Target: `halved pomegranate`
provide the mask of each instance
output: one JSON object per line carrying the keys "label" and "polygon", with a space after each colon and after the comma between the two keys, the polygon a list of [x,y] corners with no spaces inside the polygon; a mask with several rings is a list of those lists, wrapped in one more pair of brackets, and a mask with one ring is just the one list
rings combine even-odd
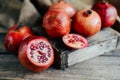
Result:
{"label": "halved pomegranate", "polygon": [[76,34],[70,33],[72,34],[67,34],[63,36],[62,41],[63,39],[64,44],[73,49],[77,49],[84,48],[88,46],[88,42],[87,39],[82,36],[78,34]]}
{"label": "halved pomegranate", "polygon": [[23,65],[24,66],[28,69],[34,72],[39,72],[45,70],[52,65],[52,64],[54,60],[54,52],[52,47],[50,43],[45,37],[39,36],[31,36],[27,38],[21,43],[19,50],[19,52],[18,57],[20,61]]}

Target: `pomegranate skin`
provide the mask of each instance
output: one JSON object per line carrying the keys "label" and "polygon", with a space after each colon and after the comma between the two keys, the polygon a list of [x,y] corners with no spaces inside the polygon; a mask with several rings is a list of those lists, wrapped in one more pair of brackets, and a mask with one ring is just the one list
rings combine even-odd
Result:
{"label": "pomegranate skin", "polygon": [[[51,45],[48,40],[44,37],[40,36],[31,36],[27,38],[21,43],[19,50],[18,58],[22,65],[28,69],[33,72],[40,72],[45,70],[51,66],[54,61],[54,52]],[[31,41],[34,42],[36,41],[40,41],[38,40],[42,40],[46,42],[49,46],[51,50],[51,56],[48,62],[44,64],[43,64],[33,61],[33,59],[31,59],[29,51],[30,50],[28,46],[29,45],[31,45],[30,41],[31,43]],[[35,41],[33,41],[32,40],[33,40]]]}
{"label": "pomegranate skin", "polygon": [[15,26],[11,27],[8,31],[4,39],[4,45],[7,51],[11,53],[17,54],[19,46],[20,46],[20,44],[23,40],[29,36],[33,35],[33,33],[31,29],[27,26],[23,26],[17,29],[17,28],[16,24]]}
{"label": "pomegranate skin", "polygon": [[49,37],[54,39],[62,37],[64,35],[69,33],[71,29],[71,20],[69,16],[67,15],[68,14],[63,11],[59,9],[60,10],[56,9],[51,9],[53,10],[49,10],[44,16],[43,21],[43,27],[48,35]]}
{"label": "pomegranate skin", "polygon": [[115,23],[117,16],[117,9],[112,5],[107,2],[99,2],[95,4],[94,4],[92,8],[94,10],[100,15],[102,23],[102,27],[110,27]]}
{"label": "pomegranate skin", "polygon": [[73,25],[73,28],[74,32],[78,33],[79,34],[80,34],[85,37],[89,37],[94,35],[98,32],[100,31],[101,27],[101,21],[100,17],[97,12],[96,12],[92,10],[83,9],[79,11],[75,14]]}
{"label": "pomegranate skin", "polygon": [[60,1],[60,2],[52,4],[49,9],[49,10],[54,9],[61,9],[65,11],[68,15],[68,16],[73,17],[75,15],[76,11],[72,4],[64,2],[65,1]]}

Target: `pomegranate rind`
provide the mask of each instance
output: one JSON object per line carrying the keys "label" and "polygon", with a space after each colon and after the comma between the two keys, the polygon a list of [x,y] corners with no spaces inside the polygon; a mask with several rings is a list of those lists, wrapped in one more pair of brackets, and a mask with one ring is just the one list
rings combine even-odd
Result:
{"label": "pomegranate rind", "polygon": [[61,9],[65,11],[68,15],[68,16],[73,17],[75,15],[76,11],[73,5],[69,3],[62,1],[60,1],[60,2],[52,4],[49,9],[49,10],[56,9]]}
{"label": "pomegranate rind", "polygon": [[16,25],[12,27],[8,30],[8,31],[4,39],[4,45],[7,51],[11,52],[9,53],[13,53],[17,54],[17,52],[22,41],[29,36],[33,35],[33,33],[31,29],[27,26],[23,26],[16,30],[17,26]]}
{"label": "pomegranate rind", "polygon": [[74,32],[75,32],[82,35],[86,37],[89,37],[94,35],[100,31],[101,29],[101,21],[100,17],[98,13],[92,10],[91,11],[90,9],[91,13],[89,16],[85,16],[84,13],[89,10],[86,9],[83,9],[79,11],[75,14],[73,25],[73,28]]}
{"label": "pomegranate rind", "polygon": [[108,27],[112,27],[110,26],[114,25],[115,22],[117,18],[118,14],[117,13],[117,9],[111,4],[107,2],[103,3],[104,2],[99,2],[97,3],[92,6],[92,9],[97,12],[100,16],[102,23],[102,28]]}
{"label": "pomegranate rind", "polygon": [[67,13],[62,10],[58,9],[60,10],[56,9],[51,9],[53,10],[50,10],[44,15],[43,20],[43,27],[50,38],[55,39],[60,38],[64,35],[69,33],[71,29],[71,20],[69,16],[68,17]]}

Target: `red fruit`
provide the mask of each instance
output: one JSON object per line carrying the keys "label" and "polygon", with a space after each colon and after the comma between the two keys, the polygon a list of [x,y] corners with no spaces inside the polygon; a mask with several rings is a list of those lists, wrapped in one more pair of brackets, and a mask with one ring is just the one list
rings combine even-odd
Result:
{"label": "red fruit", "polygon": [[31,29],[29,27],[25,26],[22,26],[18,25],[20,26],[14,25],[16,26],[11,27],[7,33],[7,35],[5,37],[4,41],[4,45],[7,51],[11,52],[12,53],[17,53],[19,46],[22,41],[29,36],[33,35]]}
{"label": "red fruit", "polygon": [[49,9],[49,10],[54,9],[62,9],[71,17],[73,17],[76,11],[72,4],[64,2],[64,0],[59,0],[59,2],[57,3],[52,4]]}
{"label": "red fruit", "polygon": [[77,49],[84,48],[88,46],[88,42],[87,39],[86,39],[82,36],[78,34],[67,34],[65,35],[64,35],[62,39],[65,44],[66,45],[71,48],[73,49]]}
{"label": "red fruit", "polygon": [[70,18],[64,11],[55,9],[54,10],[50,10],[44,15],[43,22],[43,27],[46,31],[46,33],[47,33],[49,37],[54,38],[58,38],[63,36],[64,35],[69,33],[71,29],[71,19]]}
{"label": "red fruit", "polygon": [[101,27],[101,20],[99,16],[95,11],[91,10],[90,10],[82,9],[84,10],[78,11],[75,15],[73,25],[73,27],[74,31],[86,37],[92,36],[93,35],[100,31]]}
{"label": "red fruit", "polygon": [[117,11],[115,7],[107,2],[106,2],[102,1],[104,2],[99,2],[93,5],[92,9],[94,10],[100,15],[102,23],[102,27],[108,27],[112,26],[115,22],[117,17]]}
{"label": "red fruit", "polygon": [[39,72],[45,70],[49,67],[50,67],[54,60],[54,54],[53,49],[50,43],[45,37],[39,36],[31,36],[27,38],[21,43],[19,50],[19,52],[18,57],[20,61],[23,65],[25,67],[30,70],[34,72]]}

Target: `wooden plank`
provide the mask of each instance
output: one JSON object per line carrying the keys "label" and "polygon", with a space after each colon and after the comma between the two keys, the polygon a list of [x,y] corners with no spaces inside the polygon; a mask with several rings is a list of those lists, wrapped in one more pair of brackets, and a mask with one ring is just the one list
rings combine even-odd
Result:
{"label": "wooden plank", "polygon": [[108,52],[115,49],[116,47],[116,45],[117,39],[115,39],[117,38],[113,39],[97,44],[96,44],[87,48],[79,50],[72,52],[68,55],[68,66],[70,66],[76,63],[81,62],[85,60],[87,60],[97,56],[106,53],[104,52]]}
{"label": "wooden plank", "polygon": [[[52,67],[51,67],[45,71],[37,73],[35,73],[31,72],[22,66],[19,62],[19,61],[16,56],[12,55],[8,55],[2,54],[0,56],[0,66],[4,66],[2,67],[0,67],[0,78],[4,80],[4,79],[7,80],[23,80],[21,79],[26,80],[31,80],[29,79],[34,80],[120,80],[120,69],[119,71],[120,67],[120,58],[119,56],[99,56],[83,62],[79,63],[75,65],[71,66],[64,71],[56,69]],[[108,52],[110,53],[106,53],[108,54],[112,54],[112,52]],[[119,54],[120,52],[120,51],[118,52]],[[113,54],[115,55],[117,53]],[[3,67],[6,66],[6,68]]]}

